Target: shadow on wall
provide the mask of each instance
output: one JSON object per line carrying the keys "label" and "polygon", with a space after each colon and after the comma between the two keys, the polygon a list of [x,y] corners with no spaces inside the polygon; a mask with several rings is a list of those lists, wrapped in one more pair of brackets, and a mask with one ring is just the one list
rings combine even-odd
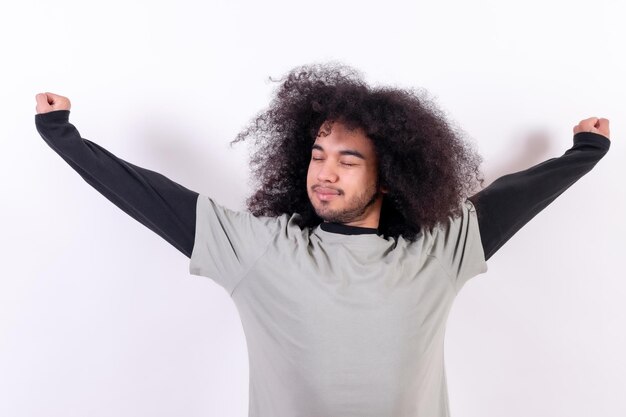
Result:
{"label": "shadow on wall", "polygon": [[[186,124],[173,121],[165,112],[161,114],[150,114],[146,120],[134,122],[127,130],[133,139],[132,144],[138,149],[137,153],[149,155],[153,162],[143,168],[151,169],[150,166],[160,167],[157,170],[179,184],[196,192],[222,196],[219,202],[231,208],[240,210],[244,208],[245,199],[249,192],[246,185],[247,173],[247,164],[242,159],[246,154],[246,145],[233,149],[228,148],[227,143],[233,134],[226,136],[217,129],[197,124],[193,120]],[[232,159],[224,160],[225,155],[232,155]]]}
{"label": "shadow on wall", "polygon": [[485,180],[484,189],[494,181],[502,176],[525,170],[549,159],[560,156],[573,145],[573,141],[559,153],[552,152],[561,145],[562,141],[550,137],[550,134],[545,130],[537,130],[523,133],[513,138],[503,154],[493,157],[494,163],[487,163],[483,170]]}

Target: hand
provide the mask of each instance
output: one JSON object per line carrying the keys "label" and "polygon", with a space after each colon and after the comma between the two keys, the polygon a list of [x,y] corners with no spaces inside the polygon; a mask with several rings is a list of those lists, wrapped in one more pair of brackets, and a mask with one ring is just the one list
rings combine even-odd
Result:
{"label": "hand", "polygon": [[47,92],[45,93],[41,93],[36,95],[37,106],[36,107],[37,114],[50,112],[57,110],[70,110],[71,104],[69,99],[65,97],[51,93]]}
{"label": "hand", "polygon": [[577,125],[573,129],[574,134],[581,132],[591,132],[599,134],[604,136],[610,140],[609,135],[610,135],[609,128],[609,119],[603,118],[591,117],[583,120]]}

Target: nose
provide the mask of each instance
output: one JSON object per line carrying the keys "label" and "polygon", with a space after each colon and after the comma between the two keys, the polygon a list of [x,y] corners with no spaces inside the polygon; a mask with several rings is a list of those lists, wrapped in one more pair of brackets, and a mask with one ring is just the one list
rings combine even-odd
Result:
{"label": "nose", "polygon": [[324,161],[321,165],[319,169],[317,177],[319,182],[336,182],[338,177],[332,165]]}

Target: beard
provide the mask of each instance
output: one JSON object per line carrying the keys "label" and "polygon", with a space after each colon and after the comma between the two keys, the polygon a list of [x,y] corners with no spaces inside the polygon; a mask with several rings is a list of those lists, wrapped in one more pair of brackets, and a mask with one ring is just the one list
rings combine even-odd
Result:
{"label": "beard", "polygon": [[359,220],[363,217],[366,211],[371,205],[375,203],[381,193],[376,184],[371,187],[366,189],[360,194],[354,197],[343,206],[335,209],[331,209],[331,204],[337,204],[337,200],[343,197],[344,193],[329,202],[322,201],[317,203],[320,205],[313,204],[313,199],[309,198],[313,207],[318,217],[327,222],[340,223],[347,223]]}

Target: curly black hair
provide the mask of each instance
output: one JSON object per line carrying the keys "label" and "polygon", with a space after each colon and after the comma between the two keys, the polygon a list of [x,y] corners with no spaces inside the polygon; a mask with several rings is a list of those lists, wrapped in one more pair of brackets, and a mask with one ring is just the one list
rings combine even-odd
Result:
{"label": "curly black hair", "polygon": [[272,81],[282,81],[267,109],[258,113],[249,124],[230,144],[244,140],[253,135],[256,147],[250,158],[252,176],[256,191],[245,201],[249,210],[255,216],[276,216],[299,213],[298,227],[314,227],[323,221],[316,213],[308,197],[306,179],[313,144],[324,122],[341,121],[349,130],[360,129],[372,141],[379,161],[378,172],[379,185],[389,190],[383,197],[378,230],[383,236],[415,240],[421,228],[432,228],[461,213],[461,203],[484,183],[479,167],[483,160],[463,134],[429,98],[425,90],[394,88],[389,86],[373,87],[367,85],[359,71],[336,61],[324,64],[315,63],[296,67],[281,79]]}

